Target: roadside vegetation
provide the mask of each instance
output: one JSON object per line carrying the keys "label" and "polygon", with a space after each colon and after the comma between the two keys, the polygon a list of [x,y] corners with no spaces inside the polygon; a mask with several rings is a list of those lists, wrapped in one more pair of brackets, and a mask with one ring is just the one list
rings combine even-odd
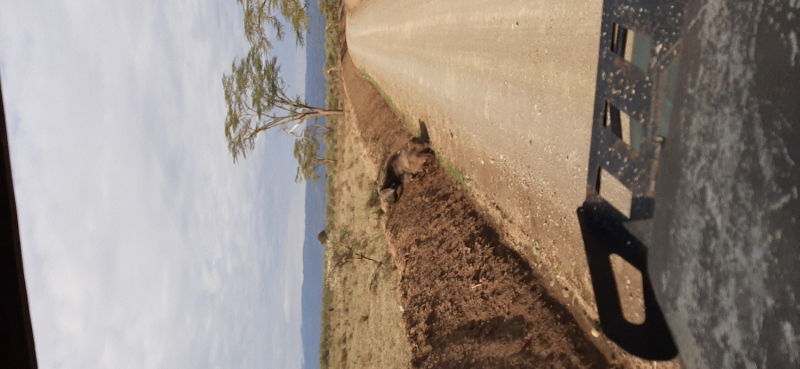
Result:
{"label": "roadside vegetation", "polygon": [[[391,253],[384,229],[385,219],[375,187],[376,167],[365,156],[360,137],[355,127],[355,115],[349,114],[338,122],[336,131],[337,145],[334,152],[335,163],[326,167],[334,175],[328,178],[328,186],[333,195],[328,198],[330,209],[326,230],[324,287],[320,355],[320,368],[405,368],[411,359],[406,338],[398,289],[400,276]],[[345,101],[345,111],[351,111]]]}
{"label": "roadside vegetation", "polygon": [[329,163],[325,167],[327,179],[326,185],[327,201],[326,207],[325,258],[322,317],[322,334],[320,346],[320,368],[360,368],[364,367],[405,368],[410,360],[410,352],[402,322],[402,312],[397,288],[399,275],[389,249],[384,228],[385,219],[375,187],[376,169],[364,155],[361,139],[357,131],[354,116],[346,103],[341,71],[345,40],[344,7],[341,0],[323,0],[318,4],[327,21],[325,47],[327,58],[325,68],[327,98],[326,110],[345,110],[345,116],[335,116],[327,118],[329,129],[324,138],[327,149],[323,158]]}
{"label": "roadside vegetation", "polygon": [[382,97],[389,105],[397,116],[401,117],[403,122],[408,130],[416,136],[420,136],[420,128],[407,116],[403,110],[399,109],[393,100],[383,89],[375,79],[371,75],[363,69],[358,70],[364,78],[379,92]]}
{"label": "roadside vegetation", "polygon": [[[325,34],[326,38],[325,44],[326,60],[325,68],[326,88],[326,109],[342,109],[341,98],[342,92],[341,67],[341,52],[344,40],[343,5],[341,0],[320,0],[319,8],[326,20]],[[333,345],[333,334],[331,321],[333,310],[333,291],[330,286],[328,257],[326,256],[323,288],[322,325],[320,347],[320,368],[325,369],[330,367],[330,352]],[[333,232],[334,206],[337,196],[334,190],[334,181],[336,174],[336,165],[327,165],[325,169],[326,175],[326,232]],[[326,121],[331,133],[323,139],[327,148],[324,154],[324,159],[336,162],[336,157],[338,136],[336,131],[339,124],[339,117],[329,117]],[[335,242],[325,242],[326,254]]]}
{"label": "roadside vegetation", "polygon": [[[345,40],[344,29],[344,6],[341,0],[320,0],[319,7],[326,20],[326,26],[325,30],[326,36],[325,48],[326,56],[325,72],[326,84],[326,109],[333,110],[343,110],[343,105],[342,101],[343,93],[341,74],[341,59]],[[326,119],[329,133],[323,138],[327,149],[322,158],[331,162],[335,162],[337,149],[337,129],[340,116],[333,116]],[[336,195],[333,190],[332,181],[336,174],[336,169],[334,165],[327,165],[325,169],[327,178],[326,189],[327,202],[326,207],[326,219],[329,223],[333,216],[333,201]],[[323,319],[323,329],[325,324]]]}
{"label": "roadside vegetation", "polygon": [[[245,35],[250,45],[250,49],[245,57],[233,62],[231,73],[223,75],[222,81],[227,111],[224,126],[229,149],[235,162],[240,158],[245,158],[248,152],[254,149],[256,139],[261,132],[278,128],[298,138],[294,153],[300,167],[297,180],[315,179],[315,169],[325,162],[324,158],[310,157],[308,153],[314,152],[314,145],[318,145],[319,126],[315,123],[317,117],[332,117],[342,115],[343,111],[337,108],[331,109],[308,105],[299,95],[291,96],[286,92],[288,87],[281,75],[281,68],[278,58],[272,55],[274,39],[283,40],[287,22],[294,32],[297,45],[304,45],[304,36],[309,28],[305,2],[298,0],[237,0],[242,7],[244,20]],[[294,131],[307,122],[303,134]]]}

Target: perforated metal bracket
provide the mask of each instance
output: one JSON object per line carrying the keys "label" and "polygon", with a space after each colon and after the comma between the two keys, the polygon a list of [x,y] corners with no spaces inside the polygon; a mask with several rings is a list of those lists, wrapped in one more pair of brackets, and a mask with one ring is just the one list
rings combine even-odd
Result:
{"label": "perforated metal bracket", "polygon": [[[645,359],[668,360],[677,356],[677,349],[654,294],[647,271],[647,245],[651,243],[655,202],[655,187],[661,150],[666,143],[675,77],[681,48],[681,24],[686,1],[604,0],[588,174],[586,200],[578,212],[601,324],[605,334],[622,348]],[[642,273],[645,310],[645,321],[638,325],[624,320],[610,260],[612,254],[618,255]],[[603,198],[600,180],[601,168],[613,176],[629,190],[631,195],[630,217],[626,216]],[[628,139],[624,139],[623,114],[629,118]]]}

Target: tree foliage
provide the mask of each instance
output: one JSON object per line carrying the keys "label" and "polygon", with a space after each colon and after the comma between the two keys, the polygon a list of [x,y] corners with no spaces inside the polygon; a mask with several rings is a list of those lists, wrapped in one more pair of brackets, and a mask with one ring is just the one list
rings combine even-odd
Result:
{"label": "tree foliage", "polygon": [[228,110],[225,122],[225,134],[235,162],[239,156],[246,157],[246,153],[254,148],[255,138],[259,133],[273,128],[285,126],[290,123],[295,124],[286,132],[290,133],[309,118],[344,114],[341,110],[330,110],[309,106],[298,96],[292,98],[286,94],[286,84],[280,76],[280,68],[275,57],[271,57],[258,47],[251,47],[247,56],[238,63],[234,62],[231,74],[224,75],[222,79],[226,103]]}
{"label": "tree foliage", "polygon": [[299,183],[304,180],[309,181],[315,181],[319,179],[318,168],[326,164],[333,163],[332,159],[323,158],[319,156],[320,144],[319,130],[322,129],[329,133],[328,128],[314,124],[306,128],[301,136],[295,141],[294,156],[298,162],[298,166],[295,181]]}
{"label": "tree foliage", "polygon": [[290,23],[295,33],[297,45],[303,45],[305,33],[309,27],[305,3],[297,0],[236,0],[243,7],[245,35],[251,45],[265,51],[271,49],[272,44],[267,34],[267,29],[272,28],[275,32],[275,36],[278,40],[282,40],[284,36],[284,29],[278,14]]}
{"label": "tree foliage", "polygon": [[[251,46],[246,57],[238,61],[234,60],[231,73],[223,75],[223,85],[226,104],[228,109],[225,121],[225,134],[228,141],[228,146],[235,163],[240,157],[245,157],[248,151],[254,149],[255,141],[258,134],[269,129],[294,125],[286,132],[300,137],[292,132],[309,118],[344,114],[339,110],[330,110],[309,106],[299,96],[291,97],[286,93],[287,86],[280,75],[280,68],[275,57],[270,55],[272,45],[269,29],[273,29],[275,39],[282,40],[284,36],[284,27],[281,19],[289,23],[295,32],[297,43],[303,45],[305,32],[309,29],[305,2],[298,0],[237,0],[244,10],[245,35]],[[314,166],[311,171],[305,170],[303,178],[310,178]],[[309,158],[308,165],[320,165]],[[300,149],[304,152],[314,147]],[[306,160],[306,155],[297,159]]]}

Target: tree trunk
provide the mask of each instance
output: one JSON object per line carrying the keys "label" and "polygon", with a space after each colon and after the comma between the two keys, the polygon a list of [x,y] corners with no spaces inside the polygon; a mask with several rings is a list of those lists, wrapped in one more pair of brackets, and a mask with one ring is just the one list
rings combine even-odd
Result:
{"label": "tree trunk", "polygon": [[311,115],[316,116],[335,116],[344,115],[344,111],[342,110],[330,110],[318,108],[313,108],[314,113]]}
{"label": "tree trunk", "polygon": [[362,254],[357,254],[358,257],[363,260],[367,260],[380,264],[380,261],[373,259]]}
{"label": "tree trunk", "polygon": [[326,134],[327,134],[333,131],[333,129],[331,127],[325,126],[320,125],[315,123],[314,125],[319,128],[321,128],[327,131]]}

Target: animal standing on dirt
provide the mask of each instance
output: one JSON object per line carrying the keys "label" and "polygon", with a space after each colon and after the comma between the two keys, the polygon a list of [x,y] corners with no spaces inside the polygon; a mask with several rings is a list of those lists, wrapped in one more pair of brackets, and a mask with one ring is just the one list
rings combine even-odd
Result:
{"label": "animal standing on dirt", "polygon": [[384,181],[379,191],[380,197],[390,205],[396,203],[402,194],[403,190],[403,185],[422,169],[423,165],[430,159],[434,157],[434,153],[430,147],[430,142],[425,131],[424,131],[422,137],[418,137],[413,139],[402,149],[390,157],[386,166],[386,173]]}

